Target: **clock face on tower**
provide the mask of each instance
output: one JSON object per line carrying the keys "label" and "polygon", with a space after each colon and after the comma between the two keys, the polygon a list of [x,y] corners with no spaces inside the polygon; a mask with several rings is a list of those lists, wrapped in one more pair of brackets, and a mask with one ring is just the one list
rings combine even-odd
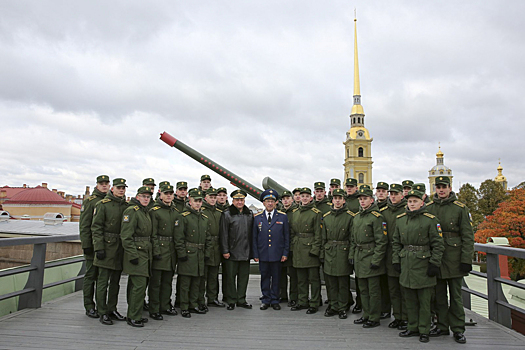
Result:
{"label": "clock face on tower", "polygon": [[357,133],[357,137],[360,138],[362,138],[364,136],[364,132],[361,130],[360,129]]}

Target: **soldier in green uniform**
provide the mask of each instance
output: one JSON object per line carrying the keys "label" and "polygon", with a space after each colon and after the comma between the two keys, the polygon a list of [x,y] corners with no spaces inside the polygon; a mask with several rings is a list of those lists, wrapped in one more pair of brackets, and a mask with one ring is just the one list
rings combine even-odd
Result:
{"label": "soldier in green uniform", "polygon": [[410,180],[404,180],[402,181],[403,191],[403,196],[405,197],[412,188],[412,186],[414,183],[414,181]]}
{"label": "soldier in green uniform", "polygon": [[349,258],[350,264],[355,266],[355,274],[359,281],[359,286],[363,310],[363,316],[353,322],[356,324],[363,324],[363,328],[372,328],[380,325],[381,299],[380,276],[386,273],[384,258],[385,256],[388,243],[386,223],[377,206],[374,202],[373,192],[367,185],[362,185],[359,190],[359,200],[361,208],[358,214],[354,217]]}
{"label": "soldier in green uniform", "polygon": [[425,204],[428,204],[430,202],[430,198],[429,197],[426,193],[426,187],[424,183],[414,183],[412,187],[412,189],[419,191],[423,193],[423,200]]}
{"label": "soldier in green uniform", "polygon": [[[147,178],[143,180],[142,185],[143,186],[149,187],[153,192],[154,194],[156,185],[154,179],[152,178]],[[148,211],[149,210],[153,207],[155,203],[155,198],[154,200],[153,195],[148,204],[147,207]]]}
{"label": "soldier in green uniform", "polygon": [[212,187],[211,182],[211,177],[208,175],[202,175],[200,180],[200,184],[198,188],[203,191],[204,194],[208,189],[209,189]]}
{"label": "soldier in green uniform", "polygon": [[390,328],[397,328],[401,330],[406,329],[407,323],[406,305],[404,295],[404,290],[399,283],[399,273],[395,271],[392,265],[392,259],[393,249],[392,244],[396,226],[396,218],[405,212],[406,200],[402,194],[402,184],[390,184],[389,193],[388,205],[380,210],[387,224],[387,229],[388,243],[385,261],[388,279],[388,291],[392,305],[393,310],[393,314],[395,318],[388,326]]}
{"label": "soldier in green uniform", "polygon": [[160,314],[173,315],[177,315],[177,311],[171,306],[172,284],[177,261],[174,242],[174,236],[175,228],[179,223],[182,218],[180,214],[172,203],[174,196],[174,188],[169,184],[160,187],[160,195],[154,206],[148,211],[152,221],[154,256],[160,256],[161,258],[152,262],[151,277],[149,281],[148,291],[149,301],[149,309],[150,317],[156,320],[162,320],[163,316]]}
{"label": "soldier in green uniform", "polygon": [[185,211],[186,211],[187,206],[186,206],[188,190],[188,186],[186,181],[179,181],[181,182],[177,182],[176,187],[175,197],[173,201],[173,203],[178,211],[181,213]]}
{"label": "soldier in green uniform", "polygon": [[352,226],[352,221],[355,214],[346,208],[344,199],[345,191],[341,189],[335,189],[332,193],[332,197],[333,205],[331,211],[323,215],[322,241],[320,258],[324,263],[324,272],[326,283],[328,297],[330,304],[324,315],[328,317],[339,313],[339,318],[346,319],[347,317],[346,311],[349,306],[350,295],[349,291],[349,277],[350,273],[349,256],[350,238]]}
{"label": "soldier in green uniform", "polygon": [[219,187],[217,190],[217,200],[216,207],[223,212],[224,211],[229,207],[228,197],[227,190],[225,187]]}
{"label": "soldier in green uniform", "polygon": [[293,197],[294,202],[298,208],[301,204],[301,188],[296,188],[292,191]]}
{"label": "soldier in green uniform", "polygon": [[[301,206],[293,211],[293,216],[291,226],[291,232],[293,251],[293,267],[296,269],[298,278],[298,304],[290,309],[295,311],[307,308],[307,314],[312,314],[317,312],[320,301],[320,293],[321,287],[319,270],[320,262],[319,257],[321,245],[322,215],[321,211],[315,207],[312,201],[311,190],[305,187],[301,189]],[[310,300],[308,300],[308,291],[309,285],[311,289]]]}
{"label": "soldier in green uniform", "polygon": [[[280,284],[281,293],[280,291],[281,301],[288,299],[288,306],[292,307],[297,305],[298,296],[297,283],[297,273],[293,265],[292,259],[293,261],[292,245],[290,244],[290,248],[287,260],[283,264],[283,269]],[[287,214],[290,228],[291,226],[293,215],[293,210],[297,208],[292,196],[292,193],[288,191],[284,191],[281,195],[282,211]],[[290,236],[290,242],[293,240]],[[288,284],[288,276],[290,280]],[[288,292],[288,285],[289,287],[289,295]]]}
{"label": "soldier in green uniform", "polygon": [[[430,332],[431,337],[449,334],[449,328],[453,333],[455,341],[459,343],[465,343],[466,339],[464,335],[465,329],[465,315],[463,305],[461,289],[463,277],[468,275],[472,268],[472,260],[474,249],[474,237],[469,210],[464,204],[458,201],[456,195],[452,190],[449,177],[441,176],[436,178],[436,192],[432,201],[428,205],[428,211],[439,219],[442,226],[445,248],[435,291],[435,309],[438,320],[437,327]],[[448,301],[447,286],[450,294],[450,307]]]}
{"label": "soldier in green uniform", "polygon": [[155,200],[155,202],[159,199],[161,191],[161,188],[167,186],[171,186],[171,184],[170,182],[165,180],[166,181],[161,181],[159,184],[159,188],[155,196],[154,202]]}
{"label": "soldier in green uniform", "polygon": [[[354,178],[347,178],[345,181],[345,191],[346,189],[345,203],[346,207],[356,215],[359,211],[360,207],[358,197],[358,185],[357,187],[358,181]],[[356,294],[356,304],[351,312],[355,314],[362,312],[362,307],[360,293],[358,285],[358,280],[359,279],[355,278]]]}
{"label": "soldier in green uniform", "polygon": [[186,318],[192,317],[190,313],[206,314],[206,309],[198,307],[200,280],[204,276],[205,262],[210,259],[209,250],[211,242],[208,219],[202,212],[201,208],[202,206],[203,192],[195,188],[189,191],[189,206],[186,211],[182,213],[182,220],[175,229],[175,248],[177,252],[178,260],[178,278],[180,281],[180,299],[181,315]]}
{"label": "soldier in green uniform", "polygon": [[217,197],[217,190],[210,188],[206,191],[205,200],[202,205],[203,209],[202,213],[208,217],[210,235],[211,239],[209,259],[205,264],[204,276],[201,280],[199,295],[199,305],[206,306],[205,298],[206,296],[208,306],[219,307],[223,307],[226,305],[218,300],[219,286],[219,269],[221,261],[221,256],[219,242],[219,232],[220,220],[222,211],[216,207]]}
{"label": "soldier in green uniform", "polygon": [[340,180],[336,178],[332,178],[330,181],[328,197],[328,201],[332,204],[333,192],[336,189],[340,189],[341,187],[341,182]]}
{"label": "soldier in green uniform", "polygon": [[84,253],[86,270],[83,281],[83,298],[86,315],[93,318],[99,318],[98,312],[96,311],[94,299],[95,284],[98,274],[98,268],[93,265],[94,255],[93,241],[92,236],[91,227],[95,205],[105,197],[109,189],[109,176],[105,175],[101,175],[97,177],[97,184],[91,196],[86,199],[82,204],[79,222],[79,232],[82,248]]}
{"label": "soldier in green uniform", "polygon": [[125,319],[117,310],[118,297],[120,286],[120,280],[122,269],[123,250],[120,238],[120,231],[123,211],[128,207],[125,195],[127,185],[125,179],[121,178],[117,178],[113,180],[113,186],[104,199],[97,203],[95,207],[91,229],[95,254],[95,258],[93,264],[98,267],[98,274],[96,286],[96,303],[101,323],[108,325],[113,324],[112,318],[123,322]]}
{"label": "soldier in green uniform", "polygon": [[[154,191],[149,187],[143,186],[138,189],[136,197],[131,199],[128,207],[123,213],[120,237],[124,251],[123,258],[123,272],[129,275],[127,287],[127,299],[128,307],[126,320],[129,325],[135,327],[143,327],[148,319],[142,317],[142,306],[145,295],[153,257],[152,236],[152,225],[150,216],[147,207],[151,200]],[[161,259],[160,255],[155,255],[155,259]]]}
{"label": "soldier in green uniform", "polygon": [[[380,318],[382,319],[391,318],[391,305],[388,287],[388,276],[385,274],[381,276],[381,291],[382,301],[381,314]],[[376,186],[376,191],[375,193],[377,201],[375,202],[380,210],[387,207],[388,201],[388,193],[389,187],[388,183],[384,182],[378,182]]]}
{"label": "soldier in green uniform", "polygon": [[431,300],[444,249],[440,225],[438,219],[428,212],[423,200],[423,192],[412,190],[407,195],[407,205],[406,212],[397,216],[396,225],[393,241],[393,267],[400,273],[399,282],[405,288],[408,323],[408,329],[398,334],[402,337],[420,336],[420,342],[428,342],[431,323]]}
{"label": "soldier in green uniform", "polygon": [[328,199],[326,196],[325,183],[323,182],[315,182],[314,185],[315,203],[315,207],[319,210],[320,210],[323,215],[331,210],[331,207],[332,203],[328,201]]}

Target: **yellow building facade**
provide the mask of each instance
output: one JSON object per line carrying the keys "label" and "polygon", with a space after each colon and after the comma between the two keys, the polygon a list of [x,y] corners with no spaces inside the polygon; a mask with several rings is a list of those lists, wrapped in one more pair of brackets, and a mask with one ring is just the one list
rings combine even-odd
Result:
{"label": "yellow building facade", "polygon": [[436,187],[435,182],[438,177],[442,176],[446,176],[450,177],[451,181],[451,188],[452,186],[453,175],[451,169],[444,165],[444,154],[439,146],[439,150],[436,154],[436,165],[429,170],[429,185],[431,196],[436,192]]}
{"label": "yellow building facade", "polygon": [[367,184],[372,187],[372,158],[371,147],[372,139],[368,130],[365,126],[365,115],[361,100],[359,74],[357,35],[357,19],[354,19],[354,30],[355,34],[354,41],[354,85],[353,104],[350,116],[350,121],[351,125],[350,129],[346,134],[346,139],[343,143],[345,147],[345,163],[344,161],[345,180],[348,178],[356,178],[359,185]]}

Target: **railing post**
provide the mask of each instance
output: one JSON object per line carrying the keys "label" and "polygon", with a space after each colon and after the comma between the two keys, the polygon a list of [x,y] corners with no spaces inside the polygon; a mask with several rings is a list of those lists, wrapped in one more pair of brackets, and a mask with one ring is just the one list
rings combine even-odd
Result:
{"label": "railing post", "polygon": [[46,247],[46,243],[41,243],[39,244],[34,244],[33,249],[33,254],[31,262],[31,266],[37,267],[35,268],[37,269],[30,272],[25,288],[34,288],[34,292],[23,295],[20,295],[18,309],[20,310],[26,308],[41,308],[45,265]]}
{"label": "railing post", "polygon": [[[462,294],[463,306],[468,309],[471,310],[471,295],[469,292],[463,291],[462,290]],[[462,281],[462,285],[467,288],[468,288],[468,286],[465,280],[465,278],[463,278]]]}
{"label": "railing post", "polygon": [[494,279],[500,277],[499,254],[487,253],[487,285],[488,303],[489,319],[490,319],[511,329],[512,323],[510,310],[496,303],[498,300],[507,301],[503,293],[501,284]]}
{"label": "railing post", "polygon": [[[75,291],[79,291],[83,289],[83,284],[84,280],[82,279],[80,279],[75,281]],[[81,268],[78,274],[78,276],[82,275],[86,273],[86,261],[85,259],[82,263]]]}

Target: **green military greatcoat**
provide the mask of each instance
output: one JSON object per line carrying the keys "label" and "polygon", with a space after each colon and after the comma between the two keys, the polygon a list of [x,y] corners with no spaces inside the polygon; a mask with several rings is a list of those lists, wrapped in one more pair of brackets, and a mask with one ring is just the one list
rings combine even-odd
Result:
{"label": "green military greatcoat", "polygon": [[341,209],[333,209],[323,216],[322,241],[321,258],[324,258],[324,273],[333,276],[346,276],[350,275],[349,263],[348,263],[350,248],[350,240],[353,218],[356,215],[344,207]]}
{"label": "green military greatcoat", "polygon": [[[122,220],[121,235],[122,244],[124,252],[123,263],[123,272],[129,275],[149,277],[153,252],[152,239],[155,240],[156,238],[153,234],[152,223],[146,207],[142,206],[137,199],[132,198],[130,202],[131,205],[124,211]],[[130,261],[138,258],[138,264],[134,265]]]}
{"label": "green military greatcoat", "polygon": [[293,267],[298,268],[307,268],[320,266],[319,258],[321,245],[322,216],[321,211],[314,207],[314,203],[312,202],[305,206],[301,206],[293,211],[293,216],[291,226],[291,235],[293,238],[291,242],[293,254]]}
{"label": "green military greatcoat", "polygon": [[219,243],[219,225],[222,211],[215,206],[210,206],[207,202],[203,201],[203,208],[202,212],[208,219],[208,223],[209,227],[208,229],[211,239],[209,249],[209,258],[206,263],[206,265],[211,266],[219,266],[221,262],[221,255]]}
{"label": "green military greatcoat", "polygon": [[105,259],[99,260],[95,255],[94,264],[96,266],[114,270],[122,270],[122,265],[123,251],[120,236],[122,217],[124,210],[129,206],[124,197],[120,198],[113,195],[114,194],[110,191],[103,200],[97,203],[93,215],[93,220],[91,229],[92,233],[94,250],[97,251],[104,250],[106,254]]}
{"label": "green military greatcoat", "polygon": [[[93,248],[93,243],[91,227],[92,223],[94,210],[97,203],[104,199],[107,194],[102,192],[95,188],[91,196],[86,199],[83,203],[81,210],[79,222],[79,231],[82,249]],[[85,255],[85,259],[94,260],[94,255]]]}
{"label": "green military greatcoat", "polygon": [[326,196],[320,201],[315,201],[315,206],[323,215],[331,210],[332,206],[332,204]]}
{"label": "green military greatcoat", "polygon": [[440,278],[445,279],[467,276],[469,272],[460,272],[460,263],[471,264],[474,250],[474,237],[469,210],[464,204],[458,201],[454,192],[451,192],[449,197],[442,200],[436,194],[431,202],[427,206],[428,212],[438,217],[442,229],[445,248],[443,255],[440,273]]}
{"label": "green military greatcoat", "polygon": [[392,251],[393,237],[395,232],[396,226],[396,220],[398,215],[405,213],[406,202],[407,203],[406,199],[402,199],[398,204],[394,204],[388,199],[388,205],[379,210],[383,216],[387,225],[387,230],[388,244],[386,252],[385,261],[386,268],[388,276],[395,277],[399,277],[399,273],[392,268]]}
{"label": "green military greatcoat", "polygon": [[167,205],[159,199],[153,207],[149,211],[152,223],[154,241],[153,239],[154,255],[156,256],[160,255],[161,259],[153,261],[152,268],[156,270],[169,271],[175,271],[177,261],[177,257],[175,249],[174,238],[175,228],[179,223],[182,218],[180,214],[177,210],[174,205]]}
{"label": "green military greatcoat", "polygon": [[185,261],[179,261],[177,273],[180,275],[199,277],[204,275],[205,257],[209,258],[210,254],[209,248],[211,244],[211,237],[209,231],[208,217],[200,211],[198,212],[188,207],[186,211],[182,213],[182,220],[175,230],[175,247],[178,257],[184,259],[185,256],[189,259]]}
{"label": "green military greatcoat", "polygon": [[359,193],[357,192],[351,195],[347,195],[345,198],[345,204],[348,210],[349,210],[356,214],[357,213],[359,212],[360,208],[358,197]]}
{"label": "green military greatcoat", "polygon": [[182,200],[175,196],[175,197],[173,200],[173,204],[175,207],[179,212],[180,213],[182,213],[186,211],[188,207],[186,205],[186,199],[184,199]]}
{"label": "green military greatcoat", "polygon": [[[355,275],[359,278],[368,278],[381,275],[386,273],[384,258],[386,251],[388,242],[386,224],[375,203],[365,210],[360,209],[359,213],[354,217],[353,224],[349,258],[354,260]],[[372,263],[380,268],[374,270],[370,268]]]}

